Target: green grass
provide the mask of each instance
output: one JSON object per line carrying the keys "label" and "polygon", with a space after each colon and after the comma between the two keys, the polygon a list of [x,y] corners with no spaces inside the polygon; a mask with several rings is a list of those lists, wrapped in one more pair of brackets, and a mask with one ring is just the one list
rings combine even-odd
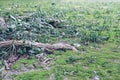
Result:
{"label": "green grass", "polygon": [[32,58],[28,59],[24,58],[26,59],[21,59],[16,62],[18,63],[15,63],[12,67],[12,69],[20,69],[21,66],[24,65],[27,67],[29,67],[29,65],[33,65],[33,64],[38,62],[39,61],[35,58]]}
{"label": "green grass", "polygon": [[[112,43],[105,43],[107,44],[100,45],[96,45],[96,47],[93,46],[96,44],[92,44],[88,46],[83,47],[85,48],[85,52],[84,53],[78,52],[69,51],[63,52],[56,51],[55,53],[48,56],[50,58],[54,58],[55,60],[51,62],[50,67],[52,68],[47,72],[49,73],[54,75],[54,79],[57,80],[64,80],[62,79],[67,78],[69,80],[89,80],[93,79],[94,76],[97,75],[99,76],[100,80],[119,80],[120,76],[119,77],[120,71],[120,56],[119,58],[120,50],[118,49],[117,49],[117,45]],[[34,73],[26,73],[26,75],[18,75],[16,80],[21,80],[21,79],[25,80],[26,77],[26,79],[34,80],[37,79],[33,77],[29,78],[30,75],[34,76]],[[43,74],[37,73],[35,70],[36,75],[40,75],[37,78]],[[43,79],[41,78],[40,80],[43,80],[45,78],[43,76]],[[118,52],[114,51],[114,50],[118,50],[116,51]],[[94,73],[96,70],[96,74]],[[99,46],[99,49],[95,49],[98,48]],[[44,73],[44,72],[45,71],[41,72]],[[46,78],[49,79],[49,78],[50,77]],[[46,74],[46,71],[45,72]]]}
{"label": "green grass", "polygon": [[[113,79],[118,80],[119,78],[119,68],[120,70],[119,65],[120,67],[119,60],[120,62],[119,54],[120,52],[113,52],[110,50],[114,50],[107,46],[111,44],[107,44],[105,45],[99,50],[88,48],[87,47],[87,51],[90,51],[83,54],[79,53],[67,52],[60,56],[55,62],[52,66],[54,65],[53,69],[53,73],[55,73],[57,80],[61,80],[60,77],[61,79],[61,75],[63,75],[62,77],[67,76],[68,76],[69,80],[90,80],[95,76],[94,71],[96,71],[98,76],[100,77],[100,80],[115,80]],[[72,61],[68,58],[70,57],[73,58],[74,61]],[[70,60],[68,61],[72,63],[71,64],[67,61],[65,60]],[[115,46],[112,44],[115,49],[116,45]],[[57,74],[59,75],[56,75]]]}
{"label": "green grass", "polygon": [[[5,1],[1,0],[0,3],[1,8],[0,9],[0,15],[3,16],[14,15],[12,16],[24,15],[28,15],[29,13],[38,12],[40,9],[41,16],[45,16],[47,18],[55,18],[65,20],[67,24],[68,23],[75,27],[77,27],[77,31],[80,33],[77,36],[79,39],[80,37],[79,42],[89,42],[87,41],[94,42],[98,42],[108,40],[120,42],[120,31],[119,18],[120,20],[119,12],[120,8],[119,7],[119,2],[113,1],[114,2],[100,1],[96,2],[96,0],[94,1],[89,1],[85,0],[79,1],[65,0],[67,1],[59,0],[52,0],[47,1],[41,0],[33,0],[35,1],[29,0],[20,1],[22,0],[13,0]],[[62,30],[63,32],[67,32],[67,29],[66,31]],[[56,41],[57,41],[57,39],[53,39]],[[74,33],[72,30],[71,33]],[[54,3],[54,5],[51,4]],[[60,38],[59,41],[61,40]],[[69,33],[69,30],[68,31]],[[52,38],[51,39],[52,41]]]}
{"label": "green grass", "polygon": [[15,80],[48,80],[50,72],[49,74],[49,72],[45,70],[40,70],[42,71],[39,70],[35,72],[32,71],[27,73],[25,73],[15,78]]}
{"label": "green grass", "polygon": [[[70,51],[63,52],[55,51],[54,54],[49,55],[48,57],[56,59],[50,64],[51,69],[47,71],[46,70],[30,72],[16,76],[14,80],[48,80],[51,74],[53,74],[55,79],[56,80],[64,80],[62,79],[66,78],[69,80],[89,80],[93,79],[94,76],[97,75],[100,77],[100,80],[119,80],[120,78],[119,73],[120,75],[120,56],[119,58],[120,51],[118,47],[119,45],[120,47],[120,23],[119,25],[120,18],[120,3],[114,1],[110,2],[110,0],[107,2],[105,1],[101,2],[101,0],[97,2],[85,0],[79,0],[81,1],[75,0],[33,0],[23,0],[25,1],[19,0],[0,0],[0,16],[4,16],[5,17],[9,15],[17,16],[18,15],[26,15],[32,12],[41,12],[41,14],[47,18],[55,18],[65,20],[66,24],[70,24],[76,28],[79,33],[75,38],[70,37],[66,38],[59,38],[53,37],[49,38],[45,38],[46,37],[45,35],[43,40],[43,41],[48,40],[48,39],[55,43],[56,42],[60,42],[64,41],[70,43],[70,44],[77,43],[83,45],[77,49],[81,50],[78,53]],[[13,69],[18,69],[21,64],[26,63],[29,65],[34,63],[38,60],[34,59],[30,60],[24,59],[23,60],[19,60],[13,67]],[[83,43],[85,44],[88,43],[90,44],[86,46],[81,44]],[[66,32],[68,31],[61,30],[61,31]],[[56,3],[53,6],[52,3]],[[41,38],[40,41],[42,41]]]}

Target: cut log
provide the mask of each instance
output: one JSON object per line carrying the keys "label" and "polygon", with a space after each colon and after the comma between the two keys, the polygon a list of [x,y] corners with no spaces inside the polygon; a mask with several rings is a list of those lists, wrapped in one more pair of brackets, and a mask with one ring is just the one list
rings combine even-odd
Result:
{"label": "cut log", "polygon": [[7,41],[1,41],[0,43],[0,47],[9,47],[10,45],[21,46],[25,46],[23,45],[30,46],[39,47],[43,48],[47,50],[70,50],[77,51],[77,49],[75,47],[65,43],[61,43],[51,44],[46,43],[34,42],[27,40],[26,41],[20,40],[9,40]]}

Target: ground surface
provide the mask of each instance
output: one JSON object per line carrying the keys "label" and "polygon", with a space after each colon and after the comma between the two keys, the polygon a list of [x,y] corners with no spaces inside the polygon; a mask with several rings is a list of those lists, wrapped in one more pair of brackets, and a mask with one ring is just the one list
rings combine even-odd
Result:
{"label": "ground surface", "polygon": [[[8,0],[1,0],[0,3],[0,16],[4,16],[4,17],[10,14],[11,15],[15,16],[20,15],[25,15],[30,13],[35,12],[39,9],[41,9],[41,13],[45,15],[46,18],[55,18],[64,20],[67,24],[71,24],[71,26],[73,26],[77,29],[78,33],[74,34],[74,37],[64,37],[63,33],[63,37],[57,38],[59,37],[52,37],[48,38],[44,37],[46,39],[40,39],[37,41],[42,42],[47,42],[51,43],[62,42],[66,42],[75,46],[75,44],[79,45],[78,48],[78,52],[69,51],[63,52],[65,51],[54,51],[54,54],[51,54],[46,57],[46,59],[52,58],[49,62],[45,64],[34,57],[33,57],[29,59],[24,58],[17,61],[12,67],[10,71],[4,71],[4,75],[0,78],[2,79],[7,80],[13,79],[14,80],[90,80],[94,79],[93,80],[97,77],[101,80],[119,80],[120,78],[120,25],[120,5],[119,0],[108,0],[100,1],[96,0],[92,1],[86,0],[79,0],[81,1],[75,0]],[[69,29],[69,30],[63,31],[66,32],[70,30],[72,30],[73,29]],[[65,33],[67,35],[71,33]],[[8,74],[7,76],[5,75]]]}

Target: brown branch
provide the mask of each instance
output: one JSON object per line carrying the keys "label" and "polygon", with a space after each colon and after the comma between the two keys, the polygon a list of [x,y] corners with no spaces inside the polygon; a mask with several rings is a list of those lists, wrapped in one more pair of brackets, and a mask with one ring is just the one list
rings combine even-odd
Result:
{"label": "brown branch", "polygon": [[8,47],[13,44],[13,45],[18,46],[24,46],[24,45],[28,46],[32,46],[44,48],[47,50],[47,49],[50,50],[62,50],[60,49],[66,50],[70,50],[77,51],[77,49],[75,47],[65,43],[60,43],[52,44],[44,43],[36,42],[32,42],[28,40],[25,41],[21,40],[10,40],[6,41],[1,41],[0,43],[0,47]]}

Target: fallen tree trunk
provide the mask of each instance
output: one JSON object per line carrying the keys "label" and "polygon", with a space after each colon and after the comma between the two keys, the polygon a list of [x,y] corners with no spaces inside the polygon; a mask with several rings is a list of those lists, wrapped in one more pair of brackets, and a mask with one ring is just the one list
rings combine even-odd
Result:
{"label": "fallen tree trunk", "polygon": [[77,49],[75,47],[65,43],[61,43],[51,44],[46,43],[34,42],[27,40],[26,41],[20,40],[10,40],[6,41],[1,41],[0,43],[0,47],[9,47],[11,45],[20,46],[24,46],[24,45],[28,46],[32,46],[39,47],[43,48],[47,50],[70,50],[77,51]]}

